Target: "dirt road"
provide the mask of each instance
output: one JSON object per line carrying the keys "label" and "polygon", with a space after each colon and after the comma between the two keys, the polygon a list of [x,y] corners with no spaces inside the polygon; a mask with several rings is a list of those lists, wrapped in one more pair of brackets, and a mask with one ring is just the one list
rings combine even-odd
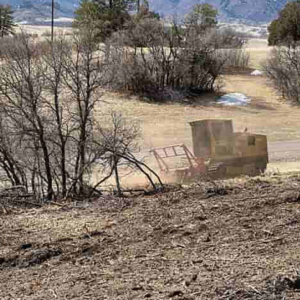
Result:
{"label": "dirt road", "polygon": [[270,158],[270,162],[289,162],[300,161],[300,140],[290,140],[288,141],[272,142],[268,143],[269,154]]}
{"label": "dirt road", "polygon": [[274,171],[283,173],[290,172],[300,171],[300,140],[287,140],[289,141],[272,142],[268,143],[269,157],[270,162],[268,166],[268,171],[272,172]]}

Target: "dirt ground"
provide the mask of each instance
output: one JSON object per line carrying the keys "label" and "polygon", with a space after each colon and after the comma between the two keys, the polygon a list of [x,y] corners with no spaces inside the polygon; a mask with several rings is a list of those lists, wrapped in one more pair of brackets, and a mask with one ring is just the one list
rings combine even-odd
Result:
{"label": "dirt ground", "polygon": [[156,299],[232,299],[299,299],[299,279],[296,272],[300,270],[300,238],[299,234],[300,224],[300,175],[281,176],[275,175],[270,177],[246,178],[213,183],[201,183],[179,189],[174,187],[167,192],[152,196],[140,196],[117,199],[109,196],[104,196],[92,201],[63,206],[47,206],[2,214],[0,220],[0,299],[40,299]]}

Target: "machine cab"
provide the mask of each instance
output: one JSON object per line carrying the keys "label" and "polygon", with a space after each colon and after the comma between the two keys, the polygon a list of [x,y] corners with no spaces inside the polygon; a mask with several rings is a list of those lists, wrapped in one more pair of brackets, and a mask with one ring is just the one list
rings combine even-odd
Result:
{"label": "machine cab", "polygon": [[223,120],[208,119],[192,122],[190,123],[192,130],[193,149],[195,157],[209,157],[213,158],[216,157],[232,156],[234,147],[234,135],[232,122],[231,120],[223,119]]}

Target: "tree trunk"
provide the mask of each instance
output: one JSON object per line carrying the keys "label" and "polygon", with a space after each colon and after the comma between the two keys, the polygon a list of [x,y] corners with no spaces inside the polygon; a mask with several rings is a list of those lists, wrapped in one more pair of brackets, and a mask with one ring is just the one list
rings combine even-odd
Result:
{"label": "tree trunk", "polygon": [[84,124],[81,129],[81,133],[79,149],[79,190],[80,194],[82,194],[84,190],[84,177],[85,159],[86,133],[86,125]]}
{"label": "tree trunk", "polygon": [[58,92],[59,91],[55,90],[54,100],[55,104],[55,108],[57,127],[58,133],[60,141],[60,149],[61,155],[60,159],[61,163],[60,170],[61,168],[62,188],[62,194],[63,198],[66,194],[67,190],[67,186],[66,165],[66,143],[63,135],[62,126],[62,112],[60,111],[59,102]]}
{"label": "tree trunk", "polygon": [[114,156],[114,165],[115,177],[117,189],[117,195],[120,197],[122,194],[121,186],[120,181],[118,170],[118,160],[116,156]]}
{"label": "tree trunk", "polygon": [[47,196],[46,196],[48,200],[52,200],[53,196],[52,174],[51,169],[50,157],[49,155],[47,143],[46,143],[44,135],[44,128],[41,120],[39,116],[37,116],[38,127],[39,135],[39,140],[43,153],[43,155],[45,167],[47,182]]}
{"label": "tree trunk", "polygon": [[67,190],[67,181],[66,170],[66,166],[65,155],[66,157],[65,150],[65,144],[63,140],[63,143],[61,147],[61,163],[62,181],[62,193],[63,197],[65,197]]}
{"label": "tree trunk", "polygon": [[47,198],[48,200],[52,200],[53,196],[53,190],[52,181],[51,168],[49,156],[47,145],[45,141],[43,136],[41,134],[40,139],[41,146],[43,153],[45,166],[47,182]]}
{"label": "tree trunk", "polygon": [[108,62],[109,62],[110,56],[111,46],[109,41],[108,40],[105,44],[106,48],[105,55],[105,61]]}

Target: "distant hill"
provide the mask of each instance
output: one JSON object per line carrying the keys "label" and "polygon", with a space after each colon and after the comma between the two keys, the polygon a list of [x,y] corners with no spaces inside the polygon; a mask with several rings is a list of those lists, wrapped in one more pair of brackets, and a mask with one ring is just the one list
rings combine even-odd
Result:
{"label": "distant hill", "polygon": [[[44,23],[48,21],[51,15],[51,10],[52,0],[0,0],[0,4],[7,4],[11,5],[14,11],[14,16],[17,22],[40,23]],[[73,18],[74,14],[74,10],[78,7],[80,0],[55,0],[55,18]]]}
{"label": "distant hill", "polygon": [[[259,22],[266,23],[277,17],[278,11],[284,7],[288,0],[148,0],[152,9],[166,16],[175,15],[173,14],[182,15],[188,13],[193,6],[198,3],[207,3],[211,4],[217,8],[219,12],[219,19],[222,21],[229,21],[249,23],[254,23]],[[51,16],[51,0],[0,0],[0,4],[10,4],[13,8],[15,12],[14,14],[17,21],[26,22],[42,22]],[[60,17],[69,18],[73,17],[74,10],[78,7],[80,0],[55,0],[56,6],[56,18]]]}
{"label": "distant hill", "polygon": [[219,18],[223,21],[240,21],[253,23],[258,22],[266,23],[277,17],[278,13],[286,4],[289,0],[150,0],[151,7],[155,10],[166,15],[176,14],[181,15],[188,13],[192,7],[194,5],[198,3],[207,3],[211,4],[217,8],[219,12]]}

